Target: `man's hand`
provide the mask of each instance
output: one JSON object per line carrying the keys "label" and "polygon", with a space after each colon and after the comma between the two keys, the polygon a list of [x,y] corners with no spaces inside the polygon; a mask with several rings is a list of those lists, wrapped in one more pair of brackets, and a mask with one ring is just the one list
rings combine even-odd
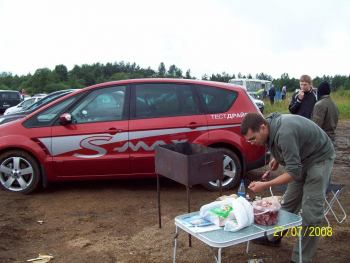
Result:
{"label": "man's hand", "polygon": [[266,182],[259,182],[261,181],[255,182],[256,181],[252,182],[251,182],[248,187],[251,190],[255,193],[260,192],[264,190],[269,187],[268,183]]}
{"label": "man's hand", "polygon": [[303,90],[300,90],[298,93],[298,98],[299,100],[303,100],[305,94]]}
{"label": "man's hand", "polygon": [[273,158],[269,163],[269,165],[270,171],[274,171],[274,170],[278,169],[279,165],[279,163]]}

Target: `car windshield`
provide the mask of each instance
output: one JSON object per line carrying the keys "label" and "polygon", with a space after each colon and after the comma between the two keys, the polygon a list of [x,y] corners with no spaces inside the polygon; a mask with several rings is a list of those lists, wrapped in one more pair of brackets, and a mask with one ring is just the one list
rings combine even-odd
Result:
{"label": "car windshield", "polygon": [[24,109],[28,108],[29,107],[35,102],[35,98],[31,98],[29,99],[28,99],[24,101],[21,103],[20,102],[20,106]]}
{"label": "car windshield", "polygon": [[42,105],[46,104],[52,101],[57,98],[57,97],[62,96],[71,92],[72,91],[64,91],[66,92],[52,94],[47,96],[33,104],[25,108],[24,109],[24,110],[29,111],[31,111],[37,108]]}

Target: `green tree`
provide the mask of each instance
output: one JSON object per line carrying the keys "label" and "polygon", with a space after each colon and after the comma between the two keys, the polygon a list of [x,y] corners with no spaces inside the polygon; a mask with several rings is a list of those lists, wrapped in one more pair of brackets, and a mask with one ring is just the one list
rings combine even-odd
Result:
{"label": "green tree", "polygon": [[180,68],[176,68],[175,73],[175,77],[178,78],[182,78],[183,77],[182,72],[182,70]]}
{"label": "green tree", "polygon": [[51,83],[53,83],[55,79],[54,76],[54,75],[50,69],[46,68],[40,68],[42,69],[37,69],[34,74],[30,79],[28,84],[30,89],[32,90],[32,93],[39,93],[46,92],[45,88]]}
{"label": "green tree", "polygon": [[0,84],[0,90],[6,90],[10,88],[4,84]]}
{"label": "green tree", "polygon": [[66,84],[62,83],[52,83],[48,84],[45,88],[45,92],[49,93],[60,90],[68,89],[70,87]]}
{"label": "green tree", "polygon": [[191,74],[191,73],[190,69],[188,69],[185,74],[185,78],[188,79],[192,79]]}
{"label": "green tree", "polygon": [[344,89],[346,90],[350,90],[350,74],[344,84]]}
{"label": "green tree", "polygon": [[285,86],[287,87],[287,91],[294,91],[299,88],[299,82],[298,80],[294,78],[290,79],[288,73],[283,73],[280,78],[276,79],[273,80],[273,83],[277,89],[281,90],[282,87]]}
{"label": "green tree", "polygon": [[162,62],[161,62],[158,68],[158,74],[160,77],[164,77],[166,73],[166,71],[165,64]]}
{"label": "green tree", "polygon": [[228,73],[224,72],[221,74],[214,74],[216,75],[212,74],[212,76],[210,78],[211,82],[212,81],[227,82],[225,83],[229,82],[230,78],[231,79],[235,77],[229,75]]}
{"label": "green tree", "polygon": [[273,79],[272,76],[265,73],[258,73],[260,74],[256,74],[256,79],[265,80],[273,81],[271,80]]}
{"label": "green tree", "polygon": [[345,86],[346,80],[347,82],[347,78],[346,76],[336,75],[332,78],[331,86],[333,90],[338,90],[341,86]]}
{"label": "green tree", "polygon": [[172,77],[174,78],[176,75],[176,69],[177,69],[175,65],[174,64],[170,66],[167,73],[167,76]]}
{"label": "green tree", "polygon": [[111,64],[113,63],[108,63],[103,67],[103,71],[104,75],[106,78],[107,79],[109,78],[115,73],[116,69],[115,65]]}
{"label": "green tree", "polygon": [[54,71],[56,73],[58,80],[58,81],[62,82],[66,82],[68,79],[68,71],[66,66],[61,64],[62,65],[56,65]]}
{"label": "green tree", "polygon": [[130,74],[126,72],[120,72],[116,73],[111,76],[111,80],[119,80],[130,79]]}

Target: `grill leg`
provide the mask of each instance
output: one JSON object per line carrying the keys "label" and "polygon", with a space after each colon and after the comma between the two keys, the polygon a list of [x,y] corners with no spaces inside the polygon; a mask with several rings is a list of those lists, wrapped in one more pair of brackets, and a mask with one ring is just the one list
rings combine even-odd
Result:
{"label": "grill leg", "polygon": [[[187,196],[188,214],[189,212],[190,214],[190,190],[189,186],[186,186]],[[189,239],[189,247],[192,247],[191,236],[190,234],[188,235]]]}
{"label": "grill leg", "polygon": [[160,199],[160,183],[159,174],[157,174],[157,200],[158,212],[158,216],[159,228],[161,228],[161,214]]}
{"label": "grill leg", "polygon": [[174,237],[174,244],[173,259],[173,263],[176,263],[176,258],[177,242],[178,232],[178,228],[176,225],[176,229]]}

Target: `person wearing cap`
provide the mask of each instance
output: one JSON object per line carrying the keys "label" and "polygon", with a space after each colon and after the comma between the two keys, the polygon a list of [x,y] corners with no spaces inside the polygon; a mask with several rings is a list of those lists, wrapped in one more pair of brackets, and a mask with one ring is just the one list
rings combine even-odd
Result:
{"label": "person wearing cap", "polygon": [[339,111],[337,107],[333,101],[330,96],[331,89],[329,84],[326,80],[319,85],[317,92],[317,96],[318,100],[315,105],[313,111],[312,116],[312,120],[320,127],[325,131],[330,138],[334,145],[335,141],[335,132],[338,122],[339,115]]}
{"label": "person wearing cap", "polygon": [[[284,172],[272,179],[267,181],[259,181],[251,182],[248,188],[255,193],[266,190],[270,187],[284,184],[288,184],[282,203],[282,209],[294,213],[301,213],[302,221],[302,226],[298,234],[301,235],[302,240],[301,244],[302,250],[303,263],[307,263],[311,262],[317,248],[317,244],[319,237],[311,235],[310,230],[321,226],[324,218],[324,206],[326,190],[330,179],[335,155],[334,147],[330,139],[324,131],[312,121],[306,118],[297,115],[274,113],[270,115],[265,119],[261,114],[255,113],[247,113],[243,119],[241,126],[241,133],[248,142],[253,145],[267,146],[273,157],[269,164],[269,169],[272,171],[277,169],[280,164],[284,166]],[[268,236],[252,240],[255,243],[272,246],[278,246],[281,242],[281,233],[280,237]],[[299,246],[296,244],[293,251],[291,262],[299,262]],[[266,179],[267,172],[261,178]]]}
{"label": "person wearing cap", "polygon": [[313,110],[315,104],[317,100],[316,92],[312,87],[312,80],[310,76],[306,75],[302,75],[300,78],[299,82],[300,86],[300,90],[297,92],[293,94],[292,99],[289,105],[289,109],[290,113],[302,116],[306,118],[311,119],[311,117]]}

